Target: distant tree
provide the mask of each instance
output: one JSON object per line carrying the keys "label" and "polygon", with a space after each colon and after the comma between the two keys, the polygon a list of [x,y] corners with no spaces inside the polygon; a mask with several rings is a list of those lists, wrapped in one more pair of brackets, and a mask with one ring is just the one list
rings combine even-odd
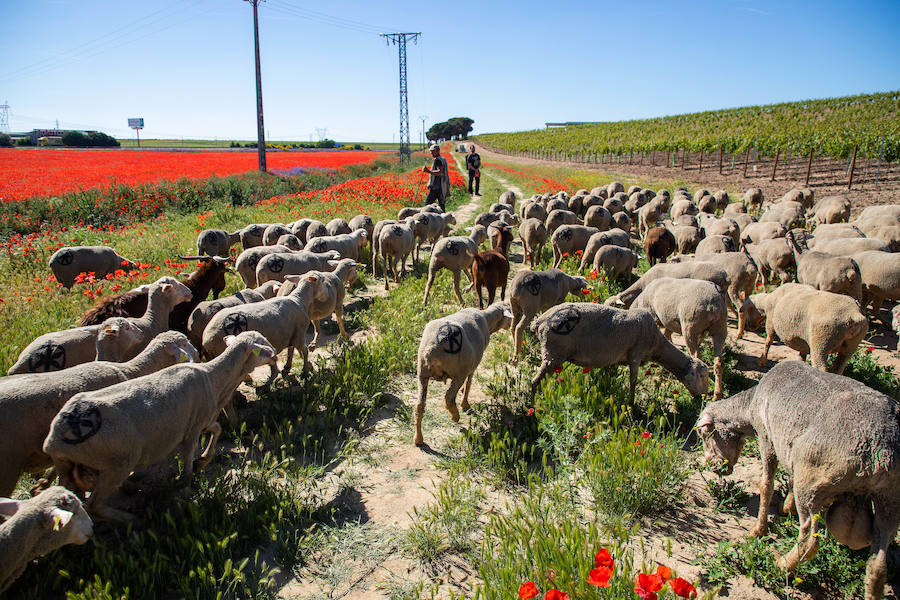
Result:
{"label": "distant tree", "polygon": [[8,135],[0,132],[0,147],[12,147],[13,145],[12,138]]}
{"label": "distant tree", "polygon": [[466,117],[454,117],[447,121],[434,124],[426,133],[426,137],[431,141],[437,142],[456,139],[466,139],[473,128],[474,119]]}
{"label": "distant tree", "polygon": [[30,137],[23,137],[25,138],[20,138],[16,141],[16,145],[19,146],[34,146],[34,143],[32,142]]}
{"label": "distant tree", "polygon": [[325,139],[316,143],[316,148],[336,148],[336,141],[329,139]]}
{"label": "distant tree", "polygon": [[62,143],[67,146],[78,147],[87,147],[92,145],[90,138],[80,131],[69,131],[62,135]]}
{"label": "distant tree", "polygon": [[121,145],[116,139],[102,132],[92,132],[87,136],[91,146],[98,147],[117,147]]}

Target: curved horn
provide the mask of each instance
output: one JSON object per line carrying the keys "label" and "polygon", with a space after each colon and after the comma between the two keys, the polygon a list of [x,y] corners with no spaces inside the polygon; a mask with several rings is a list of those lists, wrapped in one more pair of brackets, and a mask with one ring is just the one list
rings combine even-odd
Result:
{"label": "curved horn", "polygon": [[222,264],[227,262],[232,259],[231,258],[227,258],[216,255],[217,256],[210,257],[218,263]]}

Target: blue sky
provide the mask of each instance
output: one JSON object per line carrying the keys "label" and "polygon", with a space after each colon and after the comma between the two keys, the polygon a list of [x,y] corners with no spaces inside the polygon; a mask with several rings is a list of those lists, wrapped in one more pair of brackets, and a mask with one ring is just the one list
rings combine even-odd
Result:
{"label": "blue sky", "polygon": [[[398,130],[397,50],[376,35],[382,31],[422,31],[421,41],[408,49],[409,109],[413,141],[418,139],[423,114],[427,124],[457,116],[473,117],[476,132],[521,130],[542,127],[545,121],[629,119],[745,105],[900,89],[900,2],[790,2],[735,0],[693,2],[509,1],[419,2],[336,0],[326,3],[297,0],[268,0],[259,7],[265,123],[270,139],[311,139],[319,128],[337,140],[391,141]],[[127,117],[145,117],[144,137],[254,139],[256,129],[252,42],[252,8],[242,0],[77,0],[0,1],[0,101],[10,102],[10,126],[14,131],[49,126],[99,129],[118,137],[133,135],[126,124]]]}

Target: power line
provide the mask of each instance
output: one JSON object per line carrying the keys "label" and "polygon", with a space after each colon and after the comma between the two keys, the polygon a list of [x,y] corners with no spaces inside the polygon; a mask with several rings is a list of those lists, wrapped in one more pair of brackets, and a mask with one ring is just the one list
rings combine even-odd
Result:
{"label": "power line", "polygon": [[335,27],[367,34],[377,34],[387,28],[365,23],[312,10],[297,5],[285,0],[271,0],[270,7],[281,13],[296,17],[301,19],[308,20]]}

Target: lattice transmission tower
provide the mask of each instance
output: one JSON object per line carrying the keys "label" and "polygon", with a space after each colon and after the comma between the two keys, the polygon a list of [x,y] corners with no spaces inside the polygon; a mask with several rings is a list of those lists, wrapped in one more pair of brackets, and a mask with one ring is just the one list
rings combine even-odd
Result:
{"label": "lattice transmission tower", "polygon": [[410,157],[410,142],[407,85],[407,62],[406,47],[407,41],[411,40],[416,44],[421,32],[415,33],[398,33],[380,34],[386,39],[386,43],[393,43],[398,46],[400,98],[400,156],[401,162],[408,162]]}
{"label": "lattice transmission tower", "polygon": [[0,106],[0,133],[10,133],[9,120],[9,109],[8,100]]}

